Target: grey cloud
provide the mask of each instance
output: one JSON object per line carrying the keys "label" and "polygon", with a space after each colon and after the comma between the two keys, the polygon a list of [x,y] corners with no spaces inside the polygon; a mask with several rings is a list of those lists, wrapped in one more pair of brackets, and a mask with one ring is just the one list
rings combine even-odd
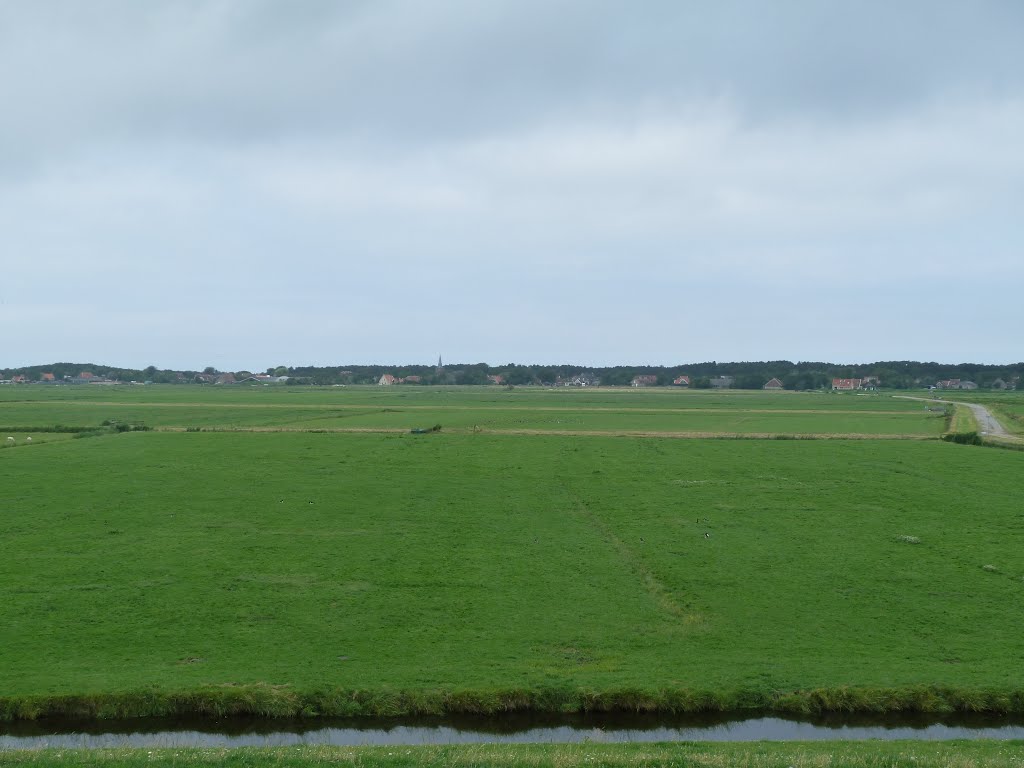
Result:
{"label": "grey cloud", "polygon": [[[410,360],[436,356],[504,361],[658,362],[731,357],[839,359],[1005,357],[1022,270],[1018,216],[1024,190],[1024,13],[1015,2],[714,2],[388,2],[157,2],[46,0],[0,4],[0,169],[0,323],[8,331],[10,363],[65,358],[143,365],[250,367],[279,362]],[[969,340],[962,313],[934,312],[943,295],[986,297],[985,331]],[[255,307],[267,321],[256,330],[244,320]]]}
{"label": "grey cloud", "polygon": [[419,141],[505,131],[573,115],[642,114],[686,102],[729,101],[755,119],[807,112],[848,117],[940,97],[950,89],[976,95],[1019,93],[1024,76],[1024,11],[1012,2],[947,3],[921,2],[646,3],[596,2],[413,2],[335,3],[215,2],[66,2],[7,4],[0,11],[0,99],[16,107],[4,133],[31,146],[37,140],[74,144],[94,137],[122,142],[152,135],[234,141],[317,134]]}

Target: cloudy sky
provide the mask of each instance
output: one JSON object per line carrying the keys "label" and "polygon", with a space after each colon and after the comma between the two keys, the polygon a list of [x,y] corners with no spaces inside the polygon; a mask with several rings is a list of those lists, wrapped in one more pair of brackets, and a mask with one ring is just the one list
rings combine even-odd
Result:
{"label": "cloudy sky", "polygon": [[260,369],[276,365],[452,361],[671,364],[709,360],[789,359],[852,362],[897,359],[1012,363],[1024,357],[1024,3],[998,0],[714,0],[367,0],[0,0],[0,368],[68,360],[137,367]]}

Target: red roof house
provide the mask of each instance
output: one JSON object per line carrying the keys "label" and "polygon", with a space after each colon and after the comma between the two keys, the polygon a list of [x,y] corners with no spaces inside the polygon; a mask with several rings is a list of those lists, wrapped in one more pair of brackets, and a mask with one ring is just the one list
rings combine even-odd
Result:
{"label": "red roof house", "polygon": [[856,390],[861,388],[863,380],[851,378],[847,379],[841,378],[834,378],[832,382],[832,390]]}

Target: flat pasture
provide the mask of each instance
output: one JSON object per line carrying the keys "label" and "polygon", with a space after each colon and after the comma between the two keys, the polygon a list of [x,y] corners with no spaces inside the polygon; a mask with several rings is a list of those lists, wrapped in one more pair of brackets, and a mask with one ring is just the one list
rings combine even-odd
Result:
{"label": "flat pasture", "polygon": [[32,717],[63,696],[125,698],[139,715],[160,711],[162,696],[261,687],[297,710],[358,714],[362,695],[379,695],[385,711],[400,711],[420,695],[429,707],[478,707],[580,707],[581,697],[615,706],[645,706],[672,691],[701,691],[695,706],[763,704],[792,692],[842,689],[913,691],[931,687],[1016,701],[1024,618],[1024,454],[930,441],[633,440],[603,435],[144,432],[120,434],[0,451],[0,485],[4,490],[0,568],[0,712]]}
{"label": "flat pasture", "polygon": [[372,387],[326,388],[272,387],[19,387],[0,390],[0,427],[21,425],[91,427],[110,422],[142,424],[155,429],[192,430],[242,429],[260,430],[403,431],[440,424],[445,430],[460,432],[532,432],[694,436],[733,435],[829,435],[936,438],[946,425],[942,415],[929,412],[919,403],[882,396],[777,393],[616,390],[607,391],[525,388],[510,390],[493,387],[466,388]]}

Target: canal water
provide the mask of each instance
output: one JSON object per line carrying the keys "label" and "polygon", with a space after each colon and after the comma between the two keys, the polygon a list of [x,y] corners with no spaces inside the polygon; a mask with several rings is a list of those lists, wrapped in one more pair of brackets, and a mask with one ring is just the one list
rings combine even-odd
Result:
{"label": "canal water", "polygon": [[1024,722],[962,717],[939,722],[916,719],[889,719],[883,722],[858,719],[804,721],[770,717],[735,719],[711,717],[666,720],[649,716],[593,715],[560,718],[510,717],[499,719],[468,718],[425,720],[310,720],[288,721],[236,719],[216,721],[149,720],[113,722],[41,722],[0,724],[0,749],[147,747],[229,747],[309,745],[410,745],[476,743],[670,742],[675,741],[758,741],[902,739],[1024,739]]}

